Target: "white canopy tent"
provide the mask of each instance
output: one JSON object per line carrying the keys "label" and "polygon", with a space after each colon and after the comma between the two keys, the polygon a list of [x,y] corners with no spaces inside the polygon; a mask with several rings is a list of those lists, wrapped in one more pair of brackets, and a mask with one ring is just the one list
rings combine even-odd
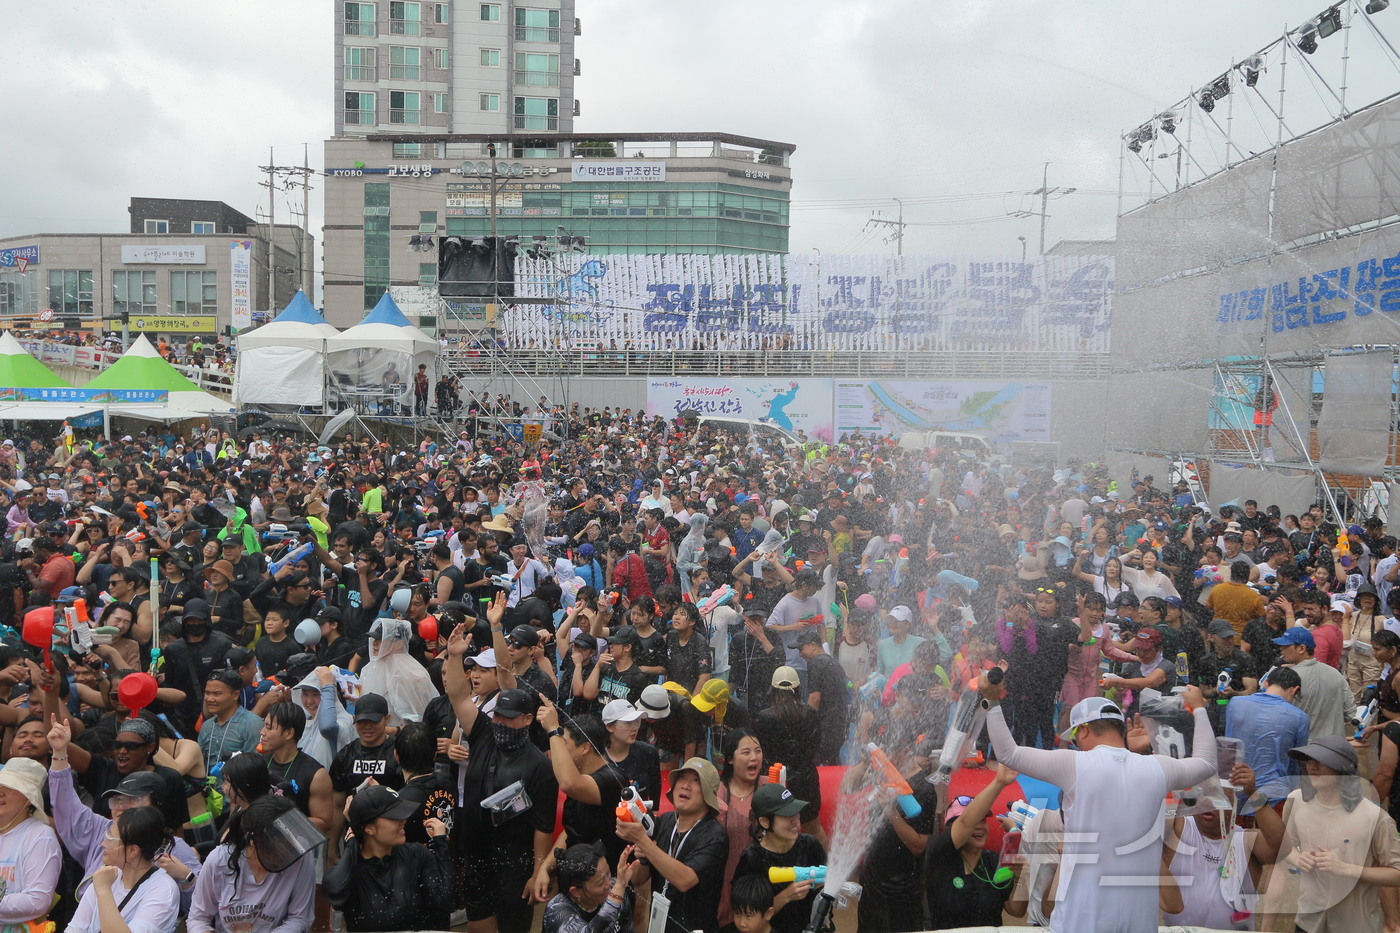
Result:
{"label": "white canopy tent", "polygon": [[272,322],[237,336],[237,372],[235,382],[235,399],[238,404],[270,404],[320,407],[325,401],[325,357],[328,341],[338,336],[338,332],[311,304],[304,292],[298,291],[286,308]]}
{"label": "white canopy tent", "polygon": [[372,311],[358,324],[327,340],[326,362],[330,380],[332,400],[340,407],[352,407],[367,413],[394,414],[411,409],[413,377],[419,365],[427,365],[431,383],[436,381],[436,361],[440,350],[438,342],[409,322],[387,291]]}

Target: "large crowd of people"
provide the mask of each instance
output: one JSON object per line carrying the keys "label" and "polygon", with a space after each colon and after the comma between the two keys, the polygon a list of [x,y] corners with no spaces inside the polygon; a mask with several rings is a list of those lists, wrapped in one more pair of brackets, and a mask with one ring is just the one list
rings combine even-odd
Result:
{"label": "large crowd of people", "polygon": [[[1400,930],[1400,781],[1400,553],[1378,518],[1346,526],[1320,504],[1297,516],[1251,501],[1210,510],[1187,487],[1073,462],[1061,468],[978,462],[858,435],[786,449],[629,411],[558,409],[541,400],[560,443],[499,443],[468,431],[399,446],[350,435],[321,447],[289,437],[202,432],[4,440],[0,447],[0,634],[0,921],[7,929],[224,933],[321,929],[576,933],[820,931],[838,903],[865,933],[997,925],[1012,917],[1067,933],[1154,930],[1159,921],[1217,929]],[[1058,802],[1034,798],[1032,779],[1058,787]],[[827,885],[828,852],[851,874]],[[865,818],[832,821],[841,806]]]}

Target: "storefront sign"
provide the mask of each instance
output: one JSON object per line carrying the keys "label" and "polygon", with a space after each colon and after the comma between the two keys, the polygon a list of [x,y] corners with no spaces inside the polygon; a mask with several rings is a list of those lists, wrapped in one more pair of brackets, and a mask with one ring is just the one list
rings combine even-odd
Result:
{"label": "storefront sign", "polygon": [[23,267],[29,265],[39,265],[39,245],[0,249],[0,267]]}
{"label": "storefront sign", "polygon": [[573,181],[665,182],[666,178],[666,164],[662,162],[623,160],[581,160],[572,162],[571,168]]}
{"label": "storefront sign", "polygon": [[231,267],[231,323],[236,333],[252,325],[251,291],[251,250],[252,242],[248,240],[230,241]]}
{"label": "storefront sign", "polygon": [[123,264],[188,264],[201,265],[205,264],[205,245],[174,245],[170,246],[140,245],[121,246],[121,256]]}
{"label": "storefront sign", "polygon": [[217,316],[209,315],[207,316],[154,316],[134,317],[130,319],[130,326],[138,331],[157,333],[214,333],[217,328]]}

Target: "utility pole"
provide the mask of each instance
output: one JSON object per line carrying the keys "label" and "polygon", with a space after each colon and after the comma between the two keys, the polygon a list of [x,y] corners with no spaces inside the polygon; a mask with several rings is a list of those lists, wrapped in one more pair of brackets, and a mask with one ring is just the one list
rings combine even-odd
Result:
{"label": "utility pole", "polygon": [[1048,201],[1052,195],[1057,197],[1070,194],[1078,189],[1071,187],[1049,187],[1048,182],[1048,167],[1050,163],[1044,162],[1042,186],[1029,194],[1040,197],[1040,211],[1015,211],[1009,216],[1020,217],[1038,217],[1040,221],[1039,254],[1043,256],[1045,252],[1046,234],[1048,218]]}
{"label": "utility pole", "polygon": [[268,173],[268,181],[262,184],[268,189],[269,199],[267,250],[267,300],[268,318],[271,319],[276,300],[275,291],[275,201],[276,191],[275,174],[277,170],[271,146],[269,152],[269,165],[262,167]]}
{"label": "utility pole", "polygon": [[311,171],[309,167],[309,145],[304,142],[302,173],[302,228],[298,240],[298,282],[314,305],[314,257],[308,243],[309,231],[309,194]]}
{"label": "utility pole", "polygon": [[867,221],[867,225],[883,225],[891,227],[894,231],[886,241],[893,238],[897,247],[897,255],[902,256],[902,241],[906,224],[903,220],[903,208],[902,201],[897,198],[892,198],[898,206],[896,218],[881,217],[875,214]]}
{"label": "utility pole", "polygon": [[[276,237],[275,198],[279,188],[285,191],[301,186],[302,192],[301,233],[296,236],[297,270],[296,286],[311,295],[311,280],[314,273],[314,256],[310,255],[306,240],[309,224],[309,191],[312,172],[309,166],[309,151],[304,143],[303,166],[279,166],[274,163],[273,152],[269,150],[269,164],[258,168],[267,173],[267,181],[259,184],[269,189],[268,232],[267,240],[268,288],[267,308],[270,315],[277,310],[275,241]],[[299,176],[299,181],[294,179],[279,183],[277,175],[288,176]],[[289,211],[295,216],[295,209],[289,206]],[[308,262],[313,268],[308,271]]]}

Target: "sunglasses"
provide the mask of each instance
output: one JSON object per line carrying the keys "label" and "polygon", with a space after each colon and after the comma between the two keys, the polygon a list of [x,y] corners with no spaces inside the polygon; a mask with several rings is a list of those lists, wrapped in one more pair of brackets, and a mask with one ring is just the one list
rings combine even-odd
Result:
{"label": "sunglasses", "polygon": [[113,748],[118,750],[133,751],[147,747],[149,743],[128,741],[114,741]]}
{"label": "sunglasses", "polygon": [[974,798],[971,796],[965,795],[961,795],[952,799],[951,803],[966,807],[972,803]]}

